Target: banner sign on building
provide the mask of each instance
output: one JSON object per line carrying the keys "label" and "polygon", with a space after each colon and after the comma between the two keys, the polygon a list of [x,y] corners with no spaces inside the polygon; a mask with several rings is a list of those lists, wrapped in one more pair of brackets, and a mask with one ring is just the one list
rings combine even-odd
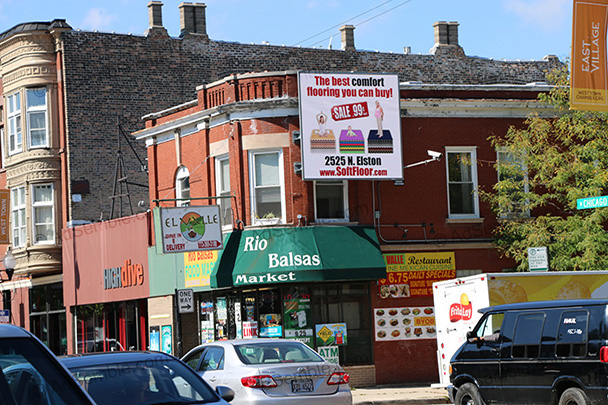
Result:
{"label": "banner sign on building", "polygon": [[401,298],[421,296],[433,296],[432,284],[437,281],[455,278],[456,274],[455,257],[454,252],[434,252],[430,253],[398,253],[384,254],[387,270],[387,278],[378,280],[378,293],[381,299],[392,298]]}
{"label": "banner sign on building", "polygon": [[301,146],[302,156],[303,180],[389,179],[403,179],[399,85],[398,76],[386,74],[322,73],[300,73],[298,77],[299,91]]}
{"label": "banner sign on building", "polygon": [[10,244],[9,233],[9,223],[10,199],[10,194],[9,190],[2,189],[0,192],[0,244]]}
{"label": "banner sign on building", "polygon": [[166,207],[160,208],[163,244],[163,253],[176,253],[192,251],[209,250],[218,250],[223,248],[219,206],[217,205],[209,205],[211,206]]}
{"label": "banner sign on building", "polygon": [[184,253],[184,275],[185,287],[210,287],[210,277],[218,258],[218,252],[214,250],[212,251],[208,251],[188,252]]}
{"label": "banner sign on building", "polygon": [[608,88],[606,42],[608,11],[608,0],[574,0],[573,15],[573,26],[571,72],[571,96],[570,105],[571,109],[580,110],[608,111]]}

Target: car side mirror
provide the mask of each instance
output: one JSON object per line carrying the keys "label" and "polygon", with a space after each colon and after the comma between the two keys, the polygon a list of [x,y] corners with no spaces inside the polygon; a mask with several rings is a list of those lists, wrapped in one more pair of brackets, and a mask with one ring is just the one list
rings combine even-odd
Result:
{"label": "car side mirror", "polygon": [[468,342],[473,342],[473,340],[475,337],[474,333],[472,332],[474,331],[468,331],[466,334],[466,338]]}
{"label": "car side mirror", "polygon": [[228,402],[230,402],[234,399],[235,395],[235,392],[230,388],[226,386],[216,386],[216,391],[221,398]]}

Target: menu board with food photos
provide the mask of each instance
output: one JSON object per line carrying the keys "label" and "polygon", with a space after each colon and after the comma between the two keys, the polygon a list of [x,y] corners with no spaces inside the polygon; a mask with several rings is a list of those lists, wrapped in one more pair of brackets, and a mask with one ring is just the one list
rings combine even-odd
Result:
{"label": "menu board with food photos", "polygon": [[403,307],[399,308],[374,308],[375,336],[376,341],[410,340],[411,339],[436,339],[436,333],[434,307]]}

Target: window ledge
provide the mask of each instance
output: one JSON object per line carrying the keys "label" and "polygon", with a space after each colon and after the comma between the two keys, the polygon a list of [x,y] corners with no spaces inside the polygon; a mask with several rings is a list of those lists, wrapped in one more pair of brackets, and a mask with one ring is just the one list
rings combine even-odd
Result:
{"label": "window ledge", "polygon": [[483,223],[485,219],[485,218],[481,217],[483,218],[447,218],[446,220],[446,224],[474,224]]}

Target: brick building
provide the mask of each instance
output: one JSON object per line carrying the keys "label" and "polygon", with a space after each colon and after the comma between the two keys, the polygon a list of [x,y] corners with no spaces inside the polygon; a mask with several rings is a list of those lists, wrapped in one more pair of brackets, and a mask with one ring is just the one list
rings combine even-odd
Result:
{"label": "brick building", "polygon": [[[193,205],[209,204],[199,197],[234,196],[229,200],[217,199],[228,238],[211,271],[194,276],[189,275],[186,260],[169,264],[162,253],[159,227],[155,228],[157,246],[150,248],[151,295],[149,302],[171,314],[174,306],[165,298],[198,277],[207,281],[193,286],[200,313],[181,316],[183,350],[205,341],[242,337],[245,320],[257,323],[256,333],[264,337],[265,300],[276,301],[282,329],[276,336],[299,338],[314,346],[304,335],[295,333],[289,323],[289,310],[296,296],[310,298],[309,323],[318,324],[345,322],[348,330],[348,345],[340,349],[340,360],[351,374],[355,386],[411,382],[432,382],[437,380],[436,348],[431,282],[475,273],[508,271],[514,264],[499,257],[491,243],[491,233],[497,221],[489,206],[469,191],[491,186],[498,179],[493,164],[502,157],[488,142],[488,136],[505,134],[510,126],[522,127],[525,117],[532,112],[548,116],[554,112],[536,101],[537,94],[551,89],[547,84],[501,85],[401,83],[399,87],[399,119],[404,166],[404,182],[377,179],[303,180],[302,161],[311,138],[302,133],[302,108],[298,109],[298,75],[293,71],[233,74],[221,80],[198,87],[198,99],[144,117],[147,127],[134,135],[148,145],[151,205],[171,206],[187,201]],[[294,276],[284,277],[270,253],[251,254],[252,242],[263,240],[269,247],[263,250],[281,256],[281,243],[291,246],[294,255],[322,239],[324,246],[317,249],[322,267],[320,276],[301,276],[285,252],[285,268],[294,269]],[[275,186],[275,206],[268,208],[258,193],[260,186]],[[373,248],[351,238],[352,229],[372,230]],[[383,255],[389,273],[379,277],[369,256]],[[163,276],[169,265],[183,275],[170,279]],[[445,159],[439,161],[427,156],[428,150],[440,152]],[[333,256],[341,257],[343,267],[327,264]],[[335,148],[330,156],[349,156]],[[269,208],[273,216],[256,215]],[[314,232],[317,239],[310,241],[306,232]],[[166,319],[161,321],[150,320],[150,325],[170,322]],[[340,122],[334,117],[333,128],[340,128]],[[431,267],[426,263],[450,263]],[[187,193],[181,185],[187,179]]]}
{"label": "brick building", "polygon": [[[14,280],[0,284],[4,297],[4,307],[11,309],[12,322],[32,330],[58,352],[66,351],[66,318],[75,314],[63,306],[62,229],[145,211],[149,208],[148,180],[145,144],[131,140],[131,149],[122,135],[143,129],[142,115],[191,102],[201,94],[195,89],[237,73],[286,70],[388,72],[397,73],[401,82],[461,85],[509,84],[516,85],[544,81],[546,73],[561,63],[552,55],[541,61],[499,61],[467,56],[458,42],[458,23],[435,23],[435,45],[429,55],[393,54],[357,50],[354,45],[353,26],[343,26],[343,50],[330,50],[243,44],[211,40],[206,30],[205,4],[180,3],[181,31],[177,37],[170,36],[162,25],[162,2],[152,1],[148,4],[150,27],[143,35],[80,31],[59,19],[48,22],[22,23],[0,34],[0,76],[3,86],[3,158],[0,182],[11,191],[12,229],[11,246],[17,262]],[[200,107],[204,109],[239,101],[239,92],[211,94],[208,100],[201,100]],[[287,89],[250,88],[253,99],[269,91],[283,93]],[[173,181],[162,185],[161,199],[172,195]],[[297,127],[296,117],[290,116],[289,127]],[[150,191],[157,193],[156,180],[152,180]],[[307,201],[295,204],[305,210]],[[203,164],[200,175],[210,170]],[[116,178],[126,178],[126,182],[116,183]],[[284,126],[279,122],[271,122],[270,126]],[[126,186],[129,190],[130,203],[126,196]]]}

